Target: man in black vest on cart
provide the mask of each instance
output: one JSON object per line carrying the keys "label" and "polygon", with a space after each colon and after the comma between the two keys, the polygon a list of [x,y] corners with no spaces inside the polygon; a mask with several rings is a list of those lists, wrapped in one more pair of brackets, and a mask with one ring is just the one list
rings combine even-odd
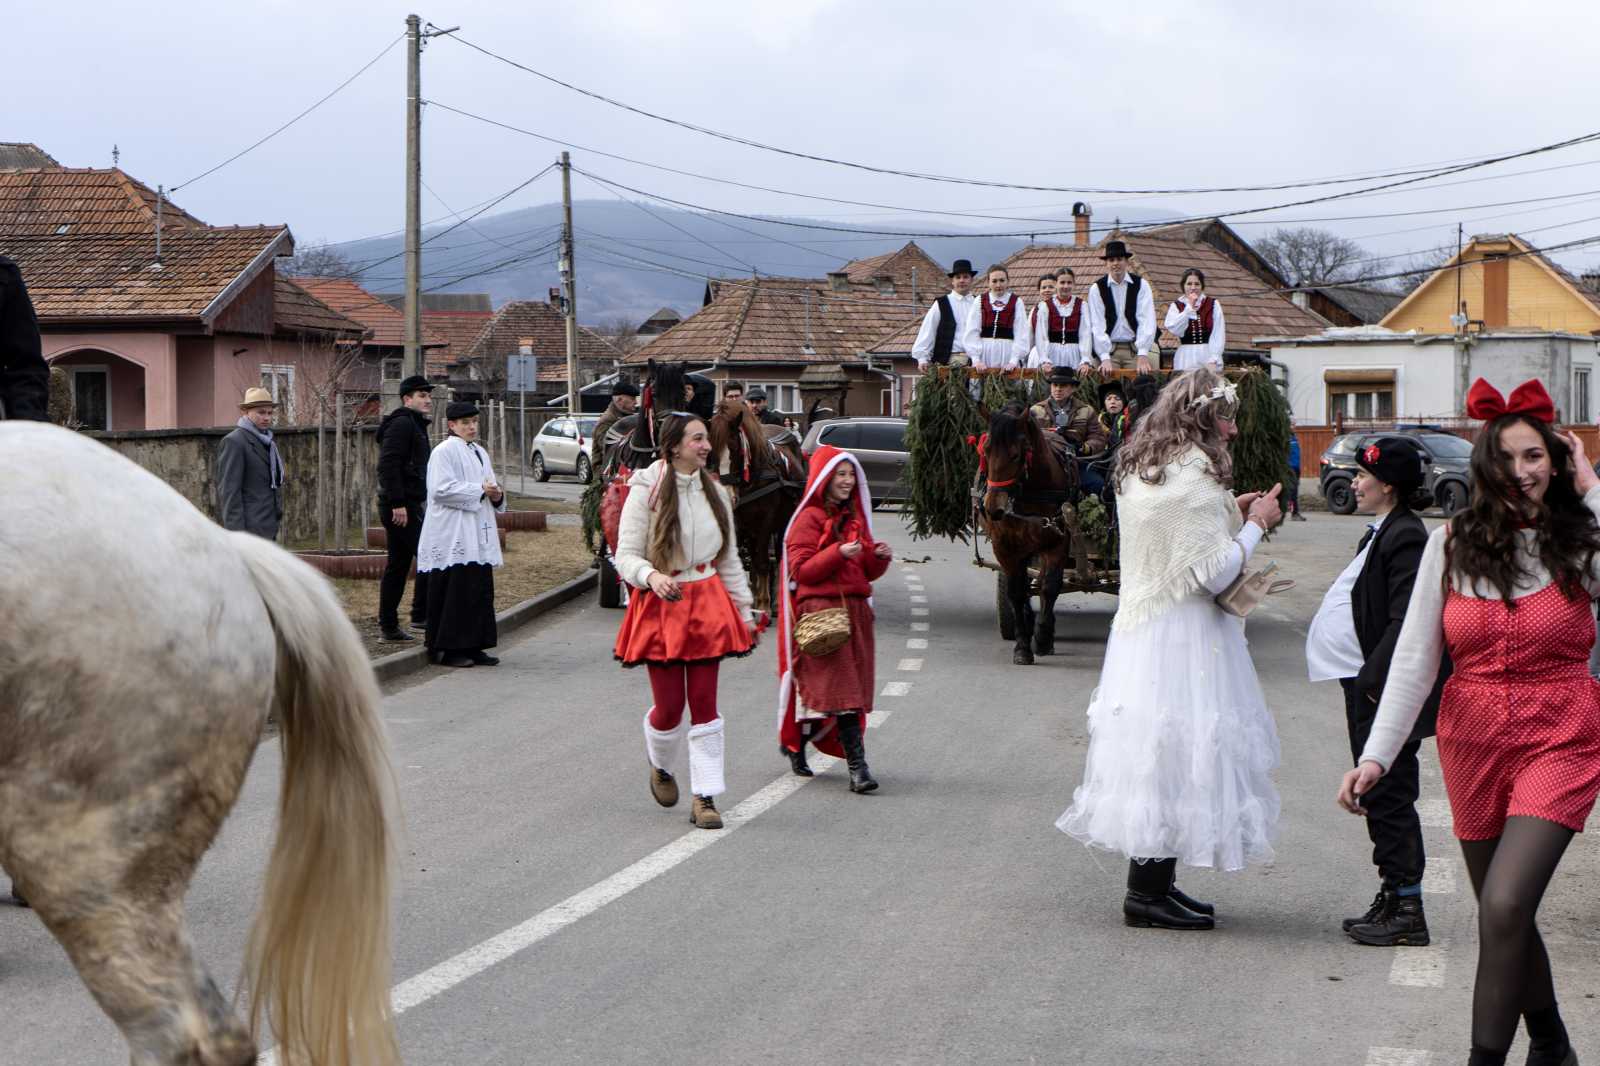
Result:
{"label": "man in black vest on cart", "polygon": [[1102,371],[1133,368],[1143,375],[1154,371],[1151,358],[1157,330],[1153,293],[1146,279],[1128,271],[1129,252],[1123,240],[1109,240],[1102,255],[1109,273],[1090,287],[1086,300],[1090,312],[1095,351]]}
{"label": "man in black vest on cart", "polygon": [[969,259],[957,259],[949,273],[951,292],[940,297],[927,311],[911,350],[921,372],[931,363],[938,365],[971,365],[971,356],[963,350],[961,336],[968,316],[977,299],[971,292],[975,272]]}

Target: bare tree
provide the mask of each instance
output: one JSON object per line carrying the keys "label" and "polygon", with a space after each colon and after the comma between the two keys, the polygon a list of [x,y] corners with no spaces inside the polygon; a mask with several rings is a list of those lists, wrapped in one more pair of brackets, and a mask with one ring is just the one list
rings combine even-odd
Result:
{"label": "bare tree", "polygon": [[624,354],[630,353],[643,346],[643,339],[638,334],[638,324],[624,315],[617,314],[609,317],[590,328],[597,334],[604,338]]}
{"label": "bare tree", "polygon": [[1402,259],[1393,261],[1385,268],[1384,273],[1397,273],[1406,272],[1406,276],[1389,279],[1384,284],[1388,290],[1402,294],[1408,294],[1417,288],[1455,255],[1455,249],[1444,246],[1440,246],[1430,250],[1414,253]]}
{"label": "bare tree", "polygon": [[1278,228],[1257,245],[1257,250],[1286,281],[1295,286],[1346,283],[1360,280],[1377,272],[1372,269],[1367,251],[1354,242],[1328,231],[1311,227]]}
{"label": "bare tree", "polygon": [[358,272],[356,264],[336,248],[325,242],[307,244],[297,249],[295,255],[284,260],[277,269],[281,276],[295,276],[337,278],[353,278]]}

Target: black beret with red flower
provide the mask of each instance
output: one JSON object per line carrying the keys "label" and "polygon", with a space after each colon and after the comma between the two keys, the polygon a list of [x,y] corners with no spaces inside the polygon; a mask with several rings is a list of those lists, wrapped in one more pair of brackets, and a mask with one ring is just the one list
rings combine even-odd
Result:
{"label": "black beret with red flower", "polygon": [[1419,445],[1413,440],[1403,437],[1381,437],[1359,450],[1356,458],[1359,466],[1378,480],[1407,492],[1420,488],[1426,477],[1425,456]]}

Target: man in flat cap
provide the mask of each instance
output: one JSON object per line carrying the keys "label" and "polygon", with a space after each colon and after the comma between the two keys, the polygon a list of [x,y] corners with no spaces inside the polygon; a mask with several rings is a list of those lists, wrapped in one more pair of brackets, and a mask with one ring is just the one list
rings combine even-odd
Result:
{"label": "man in flat cap", "polygon": [[590,446],[591,454],[591,468],[597,472],[602,471],[606,435],[615,423],[635,413],[640,391],[638,387],[619,377],[612,386],[610,402],[593,429]]}
{"label": "man in flat cap", "polygon": [[761,424],[782,426],[783,420],[779,415],[768,408],[768,396],[764,390],[758,387],[750,390],[747,396],[747,403]]}
{"label": "man in flat cap", "polygon": [[240,404],[241,416],[235,429],[222,439],[216,460],[216,493],[221,524],[229,530],[244,531],[272,540],[277,538],[283,511],[284,466],[271,430],[276,405],[271,393],[263,387],[248,388]]}
{"label": "man in flat cap", "polygon": [[[427,462],[431,447],[428,434],[432,410],[432,386],[423,375],[411,375],[400,383],[400,406],[385,416],[378,429],[378,502],[380,519],[386,532],[387,562],[380,586],[378,619],[384,642],[405,643],[415,639],[400,627],[398,610],[409,571],[415,559],[425,511]],[[415,585],[410,616],[413,630],[426,625],[425,580],[419,572]]]}

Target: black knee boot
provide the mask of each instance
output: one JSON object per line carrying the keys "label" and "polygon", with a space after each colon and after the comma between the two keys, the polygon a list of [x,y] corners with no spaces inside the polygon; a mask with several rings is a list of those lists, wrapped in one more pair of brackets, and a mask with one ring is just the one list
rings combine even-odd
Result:
{"label": "black knee boot", "polygon": [[841,745],[845,751],[850,777],[850,791],[857,793],[865,793],[878,789],[878,784],[871,774],[865,759],[862,731],[862,716],[856,713],[837,715],[836,723]]}
{"label": "black knee boot", "polygon": [[1176,859],[1131,860],[1129,866],[1128,889],[1124,902],[1125,924],[1131,926],[1186,930],[1207,930],[1214,928],[1214,919],[1210,916],[1190,910],[1172,897],[1171,892],[1175,876]]}
{"label": "black knee boot", "polygon": [[1556,1005],[1525,1013],[1524,1020],[1529,1039],[1527,1066],[1576,1066],[1577,1059]]}

